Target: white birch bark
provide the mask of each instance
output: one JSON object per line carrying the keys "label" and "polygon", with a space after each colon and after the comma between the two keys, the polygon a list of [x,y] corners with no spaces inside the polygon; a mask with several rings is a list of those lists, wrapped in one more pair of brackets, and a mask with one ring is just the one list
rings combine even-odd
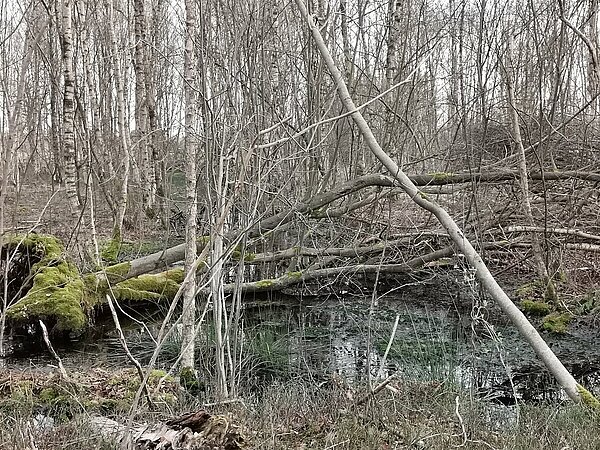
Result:
{"label": "white birch bark", "polygon": [[[197,118],[197,108],[195,84],[196,59],[194,45],[194,38],[196,31],[197,12],[195,0],[185,0],[186,11],[184,63],[184,91],[185,113],[185,126],[186,184],[187,217],[186,230],[185,265],[186,273],[194,269],[194,265],[197,255],[196,239],[197,193],[196,181],[197,177],[196,159],[197,155],[197,141],[195,137],[195,129]],[[195,351],[194,345],[195,333],[195,304],[196,278],[193,274],[183,293],[181,368],[193,368]]]}
{"label": "white birch bark", "polygon": [[78,196],[78,185],[76,166],[75,129],[74,123],[75,113],[75,77],[73,61],[72,3],[72,0],[61,0],[61,6],[59,10],[60,14],[61,28],[61,41],[64,83],[62,137],[64,161],[64,178],[66,193],[71,209],[72,224],[75,228],[82,216]]}
{"label": "white birch bark", "polygon": [[124,87],[124,79],[117,45],[117,41],[113,27],[114,19],[114,8],[112,0],[104,0],[105,8],[108,14],[107,29],[112,55],[112,65],[116,90],[117,116],[117,123],[120,142],[124,153],[123,162],[123,171],[118,196],[115,202],[115,206],[116,212],[113,227],[113,239],[121,243],[123,231],[123,225],[128,202],[128,193],[130,172],[131,152],[129,133],[129,128],[126,123],[125,110]]}

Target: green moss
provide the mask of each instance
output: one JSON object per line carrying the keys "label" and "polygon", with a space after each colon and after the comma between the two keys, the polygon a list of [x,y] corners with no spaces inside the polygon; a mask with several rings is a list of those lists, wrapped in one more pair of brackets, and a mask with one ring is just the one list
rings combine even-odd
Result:
{"label": "green moss", "polygon": [[50,235],[32,233],[24,236],[22,235],[17,235],[6,237],[4,237],[4,244],[14,246],[20,244],[20,246],[26,248],[30,251],[46,258],[53,259],[60,258],[64,251],[64,247],[58,239]]}
{"label": "green moss", "polygon": [[149,241],[140,240],[142,241],[130,242],[121,241],[118,256],[118,261],[130,260],[145,256],[162,251],[166,248],[180,243],[179,240],[170,241],[156,240],[147,240]]}
{"label": "green moss", "polygon": [[428,174],[432,177],[433,181],[439,182],[443,182],[448,180],[449,179],[454,175],[453,173],[441,172],[435,172]]}
{"label": "green moss", "polygon": [[426,193],[419,190],[418,193],[419,196],[423,199],[428,200],[429,198],[427,194]]}
{"label": "green moss", "polygon": [[553,280],[549,280],[547,281],[549,282],[545,283],[544,296],[544,300],[552,304],[558,305],[559,303],[559,299],[555,284]]}
{"label": "green moss", "polygon": [[302,272],[298,271],[294,271],[290,272],[287,272],[286,275],[289,278],[296,279],[296,280],[301,278],[302,276]]}
{"label": "green moss", "polygon": [[516,292],[519,299],[524,300],[528,300],[532,301],[536,298],[540,298],[544,290],[541,283],[541,280],[535,280],[530,282],[523,284],[517,287]]}
{"label": "green moss", "polygon": [[520,285],[516,290],[517,297],[522,300],[546,302],[551,305],[556,305],[559,303],[555,282],[552,280],[546,281],[539,279],[534,280]]}
{"label": "green moss", "polygon": [[198,378],[195,370],[191,367],[185,367],[180,370],[179,379],[180,384],[189,394],[196,395],[200,392],[205,390],[205,385]]}
{"label": "green moss", "polygon": [[257,288],[266,289],[270,288],[271,287],[275,284],[275,280],[269,279],[266,279],[258,281],[255,284]]}
{"label": "green moss", "polygon": [[117,261],[122,243],[122,238],[120,232],[114,230],[113,237],[102,246],[101,250],[100,255],[103,261],[112,263]]}
{"label": "green moss", "polygon": [[600,401],[592,394],[585,388],[581,385],[577,383],[577,390],[581,399],[582,403],[587,406],[591,407],[595,409],[600,409]]}
{"label": "green moss", "polygon": [[168,375],[166,371],[158,369],[153,369],[150,373],[150,374],[148,378],[148,382],[151,384],[157,384],[161,379],[165,378],[165,382],[169,383],[173,383],[176,381],[175,380],[172,376]]}
{"label": "green moss", "polygon": [[107,275],[107,280],[111,283],[116,283],[124,279],[129,272],[131,265],[129,262],[125,262],[110,266],[105,269],[106,277]]}
{"label": "green moss", "polygon": [[564,313],[554,312],[544,317],[542,323],[544,330],[552,332],[558,334],[562,334],[566,333],[568,327],[573,317],[570,313]]}
{"label": "green moss", "polygon": [[163,272],[163,275],[170,280],[180,284],[184,281],[185,275],[185,273],[183,269],[179,268],[177,269],[173,269]]}
{"label": "green moss", "polygon": [[150,274],[140,275],[139,277],[126,280],[115,285],[112,289],[113,293],[118,300],[131,301],[148,301],[152,300],[157,301],[172,300],[175,296],[183,279],[183,270],[176,269],[157,274]]}
{"label": "green moss", "polygon": [[33,283],[27,294],[7,310],[7,315],[12,321],[33,323],[40,319],[54,321],[56,330],[73,331],[81,330],[87,324],[87,319],[83,309],[84,303],[84,283],[75,265],[65,260],[62,244],[55,237],[40,235],[28,235],[21,244],[39,256],[41,260],[32,266],[30,272],[33,276]]}
{"label": "green moss", "polygon": [[539,316],[543,316],[547,315],[552,311],[552,307],[549,303],[527,299],[520,301],[520,307],[522,311],[528,314]]}
{"label": "green moss", "polygon": [[43,389],[42,389],[38,396],[39,400],[44,403],[50,403],[60,396],[59,392],[54,388],[52,387],[47,387]]}
{"label": "green moss", "polygon": [[242,254],[245,262],[250,262],[254,260],[256,256],[254,253],[249,253],[245,251],[243,252],[240,244],[238,244],[234,249],[231,254],[231,258],[236,261],[238,261],[242,258]]}

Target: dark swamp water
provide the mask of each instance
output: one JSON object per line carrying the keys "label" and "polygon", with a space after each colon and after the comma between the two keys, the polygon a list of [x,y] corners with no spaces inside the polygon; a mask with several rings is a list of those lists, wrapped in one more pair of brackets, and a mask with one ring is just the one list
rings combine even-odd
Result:
{"label": "dark swamp water", "polygon": [[[375,300],[368,292],[354,294],[338,289],[328,295],[312,296],[280,296],[269,299],[246,299],[243,311],[245,350],[256,358],[252,363],[271,379],[300,374],[321,382],[333,376],[340,377],[350,384],[365,381],[368,373],[376,380],[398,372],[403,379],[436,380],[454,382],[480,396],[505,404],[512,404],[516,398],[521,401],[559,401],[565,398],[531,350],[511,326],[491,304],[486,305],[469,289],[445,289],[443,281],[422,280],[414,283],[405,283],[402,288],[386,295],[379,294]],[[600,336],[591,324],[576,323],[566,335],[557,336],[543,333],[544,338],[579,382],[596,394],[600,394]],[[66,366],[81,370],[91,366],[102,367],[129,366],[109,319],[98,317],[95,333],[76,342],[56,343],[56,347]],[[0,368],[44,368],[55,363],[43,348],[26,345],[30,338],[15,336],[12,341],[13,353],[0,362]],[[143,327],[123,316],[123,324],[133,353],[143,361],[147,360],[153,348],[150,340],[144,337]],[[157,334],[162,312],[147,309],[143,312],[128,311],[146,324],[151,331]],[[175,341],[171,357],[163,357],[159,360],[166,368],[177,350]],[[393,333],[395,337],[387,349]]]}

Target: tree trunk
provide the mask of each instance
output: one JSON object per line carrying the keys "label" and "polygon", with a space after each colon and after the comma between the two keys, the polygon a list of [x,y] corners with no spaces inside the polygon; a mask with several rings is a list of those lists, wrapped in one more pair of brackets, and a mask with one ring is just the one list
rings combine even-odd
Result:
{"label": "tree trunk", "polygon": [[[195,0],[185,0],[185,6],[186,10],[184,64],[185,131],[185,139],[186,171],[185,169],[187,212],[185,254],[185,270],[187,274],[194,269],[194,263],[197,257],[197,234],[196,230],[197,202],[197,188],[196,184],[197,176],[196,164],[197,158],[197,141],[195,132],[197,119],[196,85],[195,80],[197,61],[195,54],[194,41],[196,30],[197,13]],[[196,278],[193,274],[190,282],[186,285],[183,295],[181,368],[194,370],[195,313]]]}
{"label": "tree trunk", "polygon": [[71,213],[73,226],[77,229],[78,223],[83,217],[78,197],[78,177],[76,166],[75,127],[74,121],[75,117],[75,76],[73,62],[72,1],[70,0],[59,0],[61,3],[60,13],[61,29],[61,42],[64,80],[63,115],[63,131],[62,136],[64,163],[65,186],[66,192],[71,209]]}
{"label": "tree trunk", "polygon": [[134,0],[134,35],[135,39],[134,48],[135,94],[135,117],[137,136],[140,142],[141,167],[142,171],[140,180],[143,184],[142,202],[146,213],[149,214],[154,205],[155,183],[152,167],[150,149],[148,145],[149,136],[148,131],[149,120],[148,111],[147,73],[146,58],[147,23],[144,0]]}
{"label": "tree trunk", "polygon": [[130,173],[131,151],[129,136],[129,128],[126,122],[125,111],[124,82],[123,72],[121,69],[121,59],[119,55],[115,33],[113,28],[114,18],[114,11],[112,0],[104,0],[105,8],[108,13],[107,27],[110,43],[112,55],[112,63],[116,92],[117,114],[117,123],[120,143],[124,153],[123,162],[123,170],[120,187],[117,198],[115,202],[115,213],[113,228],[112,245],[118,247],[123,239],[123,225],[128,202],[129,180]]}
{"label": "tree trunk", "polygon": [[[529,186],[527,165],[525,151],[522,140],[520,129],[518,112],[515,101],[514,78],[514,70],[512,64],[512,37],[508,38],[508,46],[507,63],[505,73],[505,79],[512,132],[518,156],[518,167],[521,192],[521,198],[523,210],[527,223],[531,228],[536,226],[532,210],[529,191]],[[531,236],[534,260],[536,270],[538,277],[546,284],[546,289],[545,296],[554,303],[558,303],[557,294],[553,282],[548,273],[540,240],[538,234],[532,232]]]}

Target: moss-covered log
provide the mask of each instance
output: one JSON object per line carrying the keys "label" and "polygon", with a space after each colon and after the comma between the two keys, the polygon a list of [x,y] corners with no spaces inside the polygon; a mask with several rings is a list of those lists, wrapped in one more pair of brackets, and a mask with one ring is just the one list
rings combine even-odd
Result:
{"label": "moss-covered log", "polygon": [[147,274],[119,283],[117,282],[128,269],[128,263],[117,264],[104,270],[105,277],[99,277],[94,274],[82,275],[74,264],[69,261],[61,242],[52,236],[39,234],[31,234],[24,236],[13,236],[5,238],[2,254],[7,256],[10,291],[8,297],[6,315],[10,325],[23,325],[34,324],[40,319],[48,323],[53,332],[77,332],[87,328],[89,311],[105,302],[105,294],[110,291],[118,301],[161,301],[173,299],[183,279],[183,270],[179,269],[170,270],[157,274]]}
{"label": "moss-covered log", "polygon": [[34,320],[40,319],[51,322],[56,330],[74,331],[83,329],[87,323],[85,310],[89,305],[86,298],[84,284],[77,267],[66,259],[63,246],[55,237],[39,234],[30,234],[26,236],[15,236],[5,239],[2,253],[8,256],[9,265],[18,263],[27,265],[29,269],[22,280],[11,279],[7,281],[21,285],[14,297],[6,300],[9,306],[6,312],[9,321],[30,323]]}
{"label": "moss-covered log", "polygon": [[[10,284],[20,288],[11,290],[6,313],[10,325],[25,325],[36,324],[40,319],[46,322],[53,332],[77,332],[87,327],[89,312],[105,303],[106,294],[110,292],[115,299],[128,302],[149,301],[159,302],[173,300],[184,277],[183,269],[174,269],[155,274],[143,274],[133,278],[126,278],[131,266],[128,262],[114,265],[94,274],[81,274],[75,265],[69,261],[61,243],[53,236],[38,234],[30,234],[26,236],[15,236],[5,240],[3,254],[8,255],[11,266],[9,272],[14,276]],[[452,255],[452,250],[448,248],[405,264],[387,265],[359,265],[291,273],[277,280],[262,280],[241,285],[241,289],[246,292],[281,289],[290,285],[328,276],[357,272],[366,273],[376,270],[390,273],[407,271],[439,257]],[[383,247],[376,245],[357,249],[328,249],[340,256],[347,256],[380,252]],[[282,255],[292,257],[297,254],[294,248]],[[226,285],[226,292],[233,290],[233,286]]]}

